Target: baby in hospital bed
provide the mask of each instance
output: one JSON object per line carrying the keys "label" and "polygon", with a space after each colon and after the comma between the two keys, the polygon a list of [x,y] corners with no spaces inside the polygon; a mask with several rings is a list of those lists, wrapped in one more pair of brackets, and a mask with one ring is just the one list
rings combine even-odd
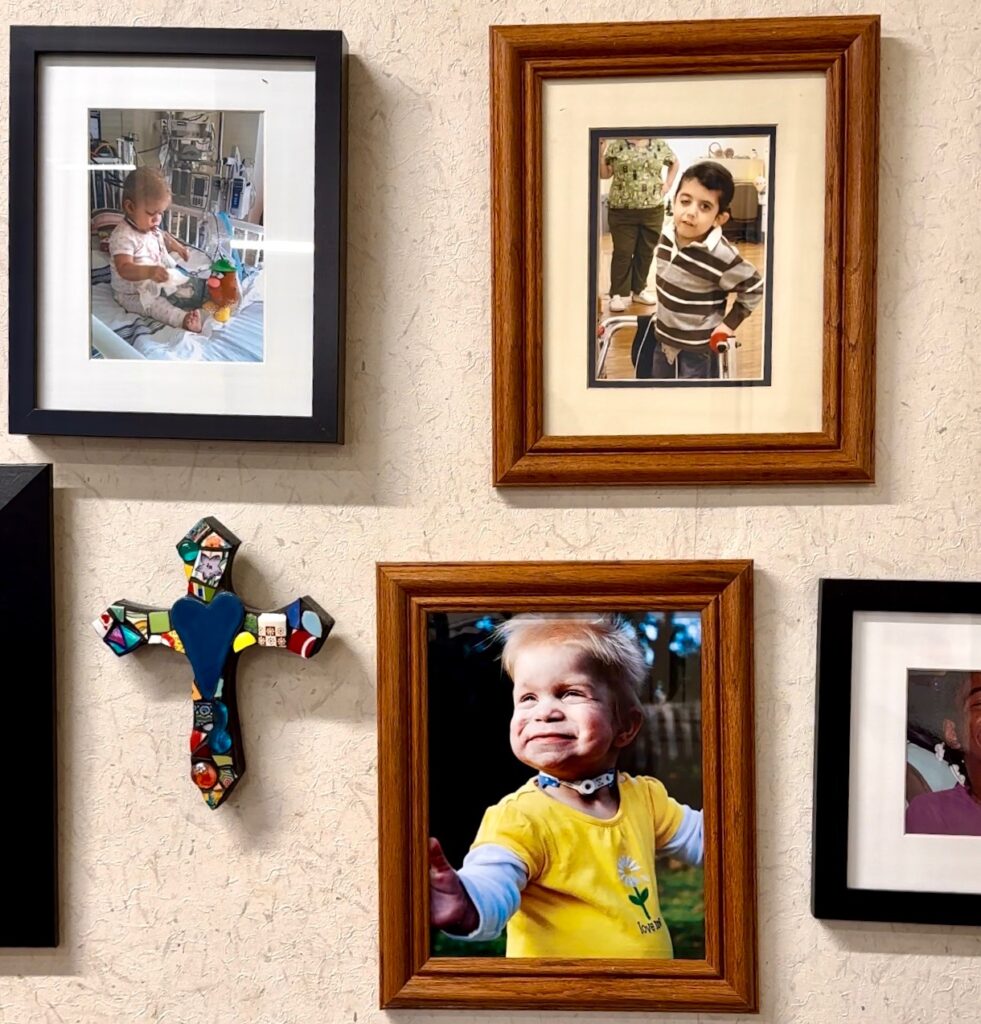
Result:
{"label": "baby in hospital bed", "polygon": [[109,239],[109,252],[111,259],[111,287],[115,301],[127,311],[150,317],[173,327],[196,333],[203,331],[200,309],[181,308],[168,298],[168,294],[179,300],[173,269],[176,265],[173,254],[187,261],[189,249],[160,229],[161,218],[171,204],[171,192],[167,181],[159,171],[146,167],[138,167],[127,175],[123,187],[122,207],[125,218],[112,232]]}

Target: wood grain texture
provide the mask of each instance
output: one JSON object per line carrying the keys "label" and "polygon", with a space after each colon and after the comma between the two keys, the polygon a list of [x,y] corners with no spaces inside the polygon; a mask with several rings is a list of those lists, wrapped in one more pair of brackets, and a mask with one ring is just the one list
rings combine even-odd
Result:
{"label": "wood grain texture", "polygon": [[[734,561],[454,563],[383,563],[377,566],[378,648],[380,999],[382,1008],[429,1007],[592,1009],[754,1012],[758,1006],[755,868],[752,659],[752,562]],[[618,610],[638,608],[700,610],[702,622],[703,793],[706,837],[705,878],[705,960],[431,958],[429,952],[427,842],[428,833],[427,614],[438,611]]]}
{"label": "wood grain texture", "polygon": [[[496,486],[647,484],[715,484],[805,482],[871,482],[874,478],[874,378],[879,68],[879,17],[842,17],[539,26],[495,26],[490,29],[493,318],[493,478]],[[700,435],[548,436],[544,435],[541,181],[542,84],[546,79],[694,74],[753,74],[787,71],[821,71],[827,76],[824,300],[821,431],[806,433]]]}

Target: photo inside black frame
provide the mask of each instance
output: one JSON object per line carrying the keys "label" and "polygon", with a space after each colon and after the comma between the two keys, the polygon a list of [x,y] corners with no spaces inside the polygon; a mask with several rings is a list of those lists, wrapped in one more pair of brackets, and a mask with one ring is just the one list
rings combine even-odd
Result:
{"label": "photo inside black frame", "polygon": [[264,116],[260,110],[158,110],[102,107],[88,110],[89,156],[91,358],[258,363],[264,360]]}
{"label": "photo inside black frame", "polygon": [[957,671],[929,669],[910,669],[907,674],[906,812],[905,831],[909,834],[981,836],[981,669]]}
{"label": "photo inside black frame", "polygon": [[[516,760],[509,743],[509,725],[513,709],[511,682],[501,665],[501,644],[494,630],[512,614],[510,612],[432,613],[428,616],[429,754],[430,834],[438,839],[451,865],[459,869],[476,835],[486,809],[534,778],[535,770]],[[651,775],[662,781],[672,798],[695,809],[702,808],[701,655],[701,624],[698,612],[619,612],[625,627],[634,633],[649,672],[638,694],[647,720],[634,742],[619,756],[618,769],[634,775]],[[675,959],[704,958],[704,897],[702,869],[660,857],[656,871],[659,902],[672,939]],[[435,927],[430,933],[433,956],[503,956],[506,934],[488,943],[461,942]],[[604,955],[600,944],[594,955]]]}

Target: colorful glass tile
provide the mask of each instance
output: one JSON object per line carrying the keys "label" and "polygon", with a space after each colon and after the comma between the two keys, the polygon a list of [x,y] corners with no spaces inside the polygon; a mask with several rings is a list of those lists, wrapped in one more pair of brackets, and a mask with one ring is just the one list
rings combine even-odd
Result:
{"label": "colorful glass tile", "polygon": [[199,521],[190,529],[185,537],[188,540],[199,542],[208,534],[212,531],[212,526],[210,520],[206,518]]}
{"label": "colorful glass tile", "polygon": [[178,543],[178,552],[185,563],[193,564],[197,557],[199,550],[199,545],[191,540],[184,538]]}
{"label": "colorful glass tile", "polygon": [[271,647],[286,647],[287,617],[284,613],[278,612],[276,613],[263,613],[258,616],[258,642],[260,646]]}
{"label": "colorful glass tile", "polygon": [[267,613],[245,607],[230,586],[233,559],[241,542],[214,517],[206,517],[194,525],[177,545],[187,580],[187,593],[169,609],[153,609],[116,602],[93,623],[95,630],[119,656],[149,643],[164,645],[188,656],[195,677],[191,688],[194,707],[190,747],[192,755],[192,779],[210,808],[217,808],[227,797],[244,773],[240,727],[235,713],[235,663],[242,652],[258,645],[289,649],[307,658],[320,651],[333,625],[333,619],[309,597],[298,598],[285,607]]}
{"label": "colorful glass tile", "polygon": [[116,621],[105,634],[103,639],[117,655],[126,654],[145,643],[145,637],[126,621]]}
{"label": "colorful glass tile", "polygon": [[246,631],[242,631],[233,639],[233,650],[238,653],[251,646],[257,644],[257,637],[251,633]]}
{"label": "colorful glass tile", "polygon": [[192,579],[213,587],[219,587],[228,562],[228,553],[221,551],[210,551],[202,548],[199,552],[193,568]]}
{"label": "colorful glass tile", "polygon": [[218,782],[218,773],[214,766],[206,761],[195,761],[192,765],[192,779],[197,786],[202,789],[210,789]]}
{"label": "colorful glass tile", "polygon": [[148,636],[149,629],[147,616],[145,612],[141,612],[135,609],[129,609],[126,613],[126,621],[144,637]]}
{"label": "colorful glass tile", "polygon": [[148,615],[149,629],[151,634],[163,634],[169,632],[171,627],[169,612],[164,610],[150,611]]}
{"label": "colorful glass tile", "polygon": [[151,634],[147,641],[152,644],[162,644],[167,646],[181,654],[185,653],[184,646],[175,630],[172,629],[166,633],[157,635]]}
{"label": "colorful glass tile", "polygon": [[323,635],[323,625],[319,617],[312,610],[305,610],[302,615],[302,627],[312,636],[318,638]]}
{"label": "colorful glass tile", "polygon": [[244,609],[240,597],[230,592],[221,592],[209,604],[186,597],[178,600],[171,609],[171,621],[183,642],[200,692],[208,699],[213,695],[233,641],[244,618]]}
{"label": "colorful glass tile", "polygon": [[316,642],[316,638],[304,630],[293,630],[287,640],[287,648],[305,658],[309,658],[313,652]]}
{"label": "colorful glass tile", "polygon": [[217,549],[231,549],[232,545],[217,532],[212,532],[205,537],[201,543],[202,548]]}

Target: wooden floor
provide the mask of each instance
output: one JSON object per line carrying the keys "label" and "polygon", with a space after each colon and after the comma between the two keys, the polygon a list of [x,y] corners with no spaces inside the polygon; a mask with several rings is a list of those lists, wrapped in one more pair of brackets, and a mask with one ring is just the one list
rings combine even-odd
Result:
{"label": "wooden floor", "polygon": [[[737,330],[736,336],[739,343],[736,379],[757,379],[762,376],[764,303],[761,303]],[[614,335],[613,345],[606,358],[601,379],[617,380],[634,379],[634,373],[630,358],[630,349],[633,338],[632,330],[624,329]],[[612,251],[611,235],[602,235],[600,258],[598,292],[601,296],[602,309],[601,318],[610,317],[608,296],[610,262]],[[741,255],[762,272],[765,266],[765,243],[737,242],[737,247]],[[628,303],[626,313],[636,315],[653,313],[655,308],[637,303]],[[649,290],[654,293],[654,268],[652,264],[649,280]]]}

